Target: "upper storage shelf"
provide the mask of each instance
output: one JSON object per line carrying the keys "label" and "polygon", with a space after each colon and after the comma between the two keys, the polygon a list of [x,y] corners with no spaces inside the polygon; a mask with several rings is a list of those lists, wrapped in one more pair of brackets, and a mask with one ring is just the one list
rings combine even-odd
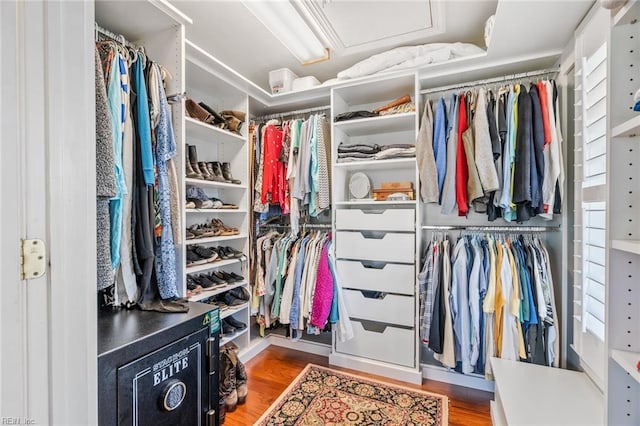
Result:
{"label": "upper storage shelf", "polygon": [[333,114],[337,115],[342,113],[363,110],[370,111],[404,95],[410,95],[412,100],[415,102],[414,96],[416,84],[416,77],[415,72],[401,76],[395,77],[383,76],[359,83],[355,82],[347,81],[343,85],[335,87],[332,92],[333,100]]}
{"label": "upper storage shelf", "polygon": [[191,138],[192,138],[202,141],[216,143],[229,143],[242,144],[245,142],[245,138],[241,135],[218,128],[189,117],[185,117],[187,133],[187,143],[189,143]]}
{"label": "upper storage shelf", "polygon": [[360,136],[376,134],[392,133],[411,129],[415,121],[415,112],[405,113],[358,119],[343,121],[335,123],[335,128],[340,130],[348,136]]}
{"label": "upper storage shelf", "polygon": [[181,24],[187,25],[194,23],[191,19],[165,0],[153,0],[129,2],[108,0],[95,0],[95,9],[96,22],[108,30],[122,35],[130,41],[136,42],[149,36],[166,30]]}

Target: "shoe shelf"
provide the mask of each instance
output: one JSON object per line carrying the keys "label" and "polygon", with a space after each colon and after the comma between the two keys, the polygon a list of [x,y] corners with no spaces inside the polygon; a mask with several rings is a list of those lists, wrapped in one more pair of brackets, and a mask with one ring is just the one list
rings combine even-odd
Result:
{"label": "shoe shelf", "polygon": [[638,369],[638,364],[640,361],[640,353],[636,352],[617,350],[612,348],[611,353],[611,358],[633,378],[636,382],[640,383],[640,372]]}
{"label": "shoe shelf", "polygon": [[220,309],[220,318],[221,320],[225,318],[233,315],[249,307],[249,302],[245,302],[244,304],[238,305],[234,307],[229,307],[228,309],[224,310]]}
{"label": "shoe shelf", "polygon": [[416,118],[416,112],[408,112],[406,113],[392,114],[381,116],[335,122],[334,125],[335,129],[339,129],[347,135],[351,137],[371,135],[390,133],[402,131],[413,128]]}
{"label": "shoe shelf", "polygon": [[219,345],[222,346],[231,341],[243,335],[249,331],[249,327],[247,326],[246,328],[237,332],[232,335],[228,336],[223,336],[220,340],[220,341]]}
{"label": "shoe shelf", "polygon": [[223,285],[224,286],[215,287],[211,290],[205,290],[200,293],[189,298],[190,301],[201,301],[233,289],[239,287],[247,285],[249,283],[246,281],[242,281],[240,282]]}
{"label": "shoe shelf", "polygon": [[185,244],[188,245],[212,243],[224,241],[240,239],[247,238],[247,235],[242,233],[237,235],[221,236],[201,238],[198,238],[186,240]]}
{"label": "shoe shelf", "polygon": [[204,187],[218,188],[231,189],[246,190],[248,185],[239,184],[235,184],[224,182],[209,181],[200,179],[190,178],[185,179],[186,184],[194,185]]}
{"label": "shoe shelf", "polygon": [[219,143],[234,143],[241,144],[245,142],[246,140],[244,136],[204,123],[196,119],[189,117],[185,117],[187,139],[187,143],[190,143],[191,138],[206,142]]}
{"label": "shoe shelf", "polygon": [[205,214],[228,213],[232,213],[243,214],[247,213],[247,209],[224,209],[220,208],[222,209],[185,209],[186,213],[189,214]]}
{"label": "shoe shelf", "polygon": [[640,255],[640,240],[612,240],[612,248],[618,250]]}
{"label": "shoe shelf", "polygon": [[611,132],[613,137],[634,137],[640,135],[640,114],[614,127]]}
{"label": "shoe shelf", "polygon": [[416,160],[415,156],[410,158],[400,158],[376,160],[358,161],[345,162],[341,163],[336,162],[334,166],[337,169],[344,169],[349,170],[353,169],[362,170],[378,170],[401,169],[409,169],[416,166]]}
{"label": "shoe shelf", "polygon": [[186,274],[193,274],[215,269],[226,266],[232,265],[241,262],[241,260],[236,258],[237,259],[225,259],[207,263],[206,264],[191,266],[186,266]]}

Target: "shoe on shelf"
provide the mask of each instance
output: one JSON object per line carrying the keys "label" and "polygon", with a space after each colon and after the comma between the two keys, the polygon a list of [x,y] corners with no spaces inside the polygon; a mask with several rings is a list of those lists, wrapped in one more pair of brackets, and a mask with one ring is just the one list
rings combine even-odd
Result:
{"label": "shoe on shelf", "polygon": [[187,266],[191,266],[202,265],[207,263],[209,262],[205,259],[204,259],[193,250],[192,246],[188,246],[186,256],[187,254]]}
{"label": "shoe on shelf", "polygon": [[196,207],[196,205],[194,201],[192,200],[187,200],[185,204],[185,208],[188,209],[195,209]]}
{"label": "shoe on shelf", "polygon": [[[237,358],[236,354],[232,352],[224,345],[220,350],[219,360],[220,370],[219,393],[224,399],[227,412],[232,412],[235,410],[238,401],[236,385],[236,372]],[[222,323],[223,333],[224,331],[225,324],[223,319]]]}
{"label": "shoe on shelf", "polygon": [[225,271],[221,270],[220,272],[223,276],[226,281],[231,284],[242,281],[237,278],[237,276],[234,276],[229,273]]}
{"label": "shoe on shelf", "polygon": [[234,258],[233,257],[233,255],[228,252],[226,248],[227,247],[218,247],[218,252],[220,257],[225,260]]}
{"label": "shoe on shelf", "polygon": [[241,300],[245,302],[249,301],[250,295],[247,289],[246,288],[241,286],[242,287],[237,287],[226,292],[235,298]]}
{"label": "shoe on shelf", "polygon": [[213,118],[213,124],[217,127],[221,128],[222,129],[226,129],[228,128],[228,124],[224,117],[222,116],[213,109],[203,102],[199,102],[199,106],[201,107],[209,113],[210,113]]}
{"label": "shoe on shelf", "polygon": [[240,258],[244,256],[245,256],[244,253],[229,246],[225,246],[227,247],[223,247],[226,253],[231,255],[234,258]]}
{"label": "shoe on shelf", "polygon": [[233,272],[228,272],[228,275],[234,279],[237,281],[235,282],[240,282],[244,281],[244,277]]}
{"label": "shoe on shelf", "polygon": [[214,118],[209,112],[200,105],[191,99],[187,98],[185,102],[186,111],[188,116],[192,118],[196,119],[204,123],[213,124]]}
{"label": "shoe on shelf", "polygon": [[187,297],[191,297],[194,295],[200,294],[203,290],[202,286],[197,283],[193,280],[193,278],[188,275],[187,276]]}
{"label": "shoe on shelf", "polygon": [[241,184],[241,181],[237,179],[233,178],[230,167],[230,163],[226,162],[222,164],[222,172],[224,179],[228,181],[229,182],[236,184]]}
{"label": "shoe on shelf", "polygon": [[240,321],[239,321],[232,316],[230,316],[226,318],[222,321],[225,321],[230,325],[238,330],[244,330],[247,326],[246,324]]}
{"label": "shoe on shelf", "polygon": [[224,303],[228,305],[229,306],[237,306],[245,304],[248,301],[235,297],[230,291],[226,291],[228,292],[225,292],[223,297]]}
{"label": "shoe on shelf", "polygon": [[225,111],[220,111],[220,115],[224,117],[228,116],[232,116],[243,122],[245,121],[246,115],[243,111],[233,110],[223,110]]}
{"label": "shoe on shelf", "polygon": [[213,273],[211,273],[207,275],[208,279],[215,283],[216,287],[222,287],[227,285],[228,284],[227,281],[217,275]]}
{"label": "shoe on shelf", "polygon": [[195,171],[192,166],[191,163],[189,155],[189,149],[190,145],[186,145],[185,153],[186,157],[185,162],[185,169],[186,177],[189,178],[201,179],[203,178],[201,174]]}
{"label": "shoe on shelf", "polygon": [[210,273],[211,279],[216,280],[221,284],[225,284],[224,285],[229,284],[229,283],[225,278],[221,271],[214,271]]}
{"label": "shoe on shelf", "polygon": [[219,229],[221,232],[220,236],[221,235],[228,236],[234,235],[238,235],[240,231],[236,228],[225,225],[221,220],[217,218],[213,218],[210,223],[210,226],[215,229]]}
{"label": "shoe on shelf", "polygon": [[199,163],[198,161],[198,166],[205,180],[211,181],[215,181],[217,179],[211,173],[210,175],[206,162],[200,161]]}
{"label": "shoe on shelf", "polygon": [[231,324],[231,323],[227,321],[227,318],[225,318],[220,322],[222,322],[223,334],[227,335],[231,335],[235,334],[238,329]]}
{"label": "shoe on shelf", "polygon": [[216,173],[216,172],[213,166],[213,162],[207,162],[206,165],[207,171],[211,177],[211,179],[209,180],[220,182],[225,182],[225,180],[223,176]]}
{"label": "shoe on shelf", "polygon": [[218,258],[218,254],[214,251],[209,249],[206,247],[198,245],[193,245],[192,249],[197,255],[206,260],[207,264],[213,262]]}
{"label": "shoe on shelf", "polygon": [[214,161],[209,163],[213,172],[220,182],[231,182],[226,179],[225,178],[222,170],[222,166],[220,162]]}

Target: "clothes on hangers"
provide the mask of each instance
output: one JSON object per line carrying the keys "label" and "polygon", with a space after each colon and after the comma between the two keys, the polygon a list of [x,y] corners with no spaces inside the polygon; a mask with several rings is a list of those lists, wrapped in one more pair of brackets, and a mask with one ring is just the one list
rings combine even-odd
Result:
{"label": "clothes on hangers", "polygon": [[[178,297],[174,234],[175,228],[180,229],[180,204],[177,198],[177,176],[172,160],[176,153],[171,114],[164,88],[164,74],[160,65],[148,59],[142,51],[136,51],[110,40],[96,42],[102,80],[97,75],[96,82],[104,86],[109,114],[97,114],[96,129],[111,129],[112,152],[101,156],[103,149],[97,151],[99,164],[111,163],[112,171],[99,173],[98,185],[116,188],[109,202],[109,216],[100,215],[101,228],[109,230],[110,271],[99,269],[98,287],[102,292],[105,305],[130,307],[137,303],[143,309],[177,312],[189,310],[186,303],[174,300]],[[99,237],[99,259],[104,256],[104,238]],[[105,100],[98,95],[96,109],[104,110]],[[106,191],[100,190],[98,202],[99,207]]]}
{"label": "clothes on hangers", "polygon": [[254,279],[252,311],[261,327],[260,332],[263,337],[266,329],[278,323],[289,325],[291,339],[299,339],[304,331],[310,334],[317,334],[326,329],[327,325],[341,323],[338,327],[345,339],[353,333],[345,322],[349,322],[345,307],[339,300],[341,292],[335,274],[335,261],[330,258],[331,240],[330,234],[325,232],[312,232],[298,237],[292,233],[284,234],[271,231],[257,238],[257,273]]}
{"label": "clothes on hangers", "polygon": [[[283,214],[291,216],[291,222],[294,233],[298,232],[299,216],[304,215],[315,217],[330,209],[331,179],[330,174],[331,152],[330,126],[324,114],[313,114],[306,119],[274,120],[254,125],[255,131],[250,135],[254,143],[254,160],[255,184],[254,211],[262,214],[262,220],[271,216]],[[275,211],[272,206],[278,207]]]}
{"label": "clothes on hangers", "polygon": [[[549,220],[561,212],[564,178],[562,155],[562,139],[556,83],[552,80],[543,80],[526,86],[518,83],[500,88],[495,97],[493,91],[481,87],[452,95],[447,109],[446,99],[442,97],[432,103],[427,99],[417,140],[420,156],[418,163],[424,202],[441,204],[441,213],[448,215],[457,210],[458,216],[467,216],[471,209],[477,213],[486,214],[491,222],[499,217],[508,222],[525,222],[536,216]],[[359,157],[367,157],[361,153],[353,153]]]}
{"label": "clothes on hangers", "polygon": [[433,351],[436,360],[465,374],[476,372],[492,378],[489,361],[492,356],[557,367],[557,321],[552,278],[548,253],[539,237],[509,236],[494,237],[490,234],[461,235],[450,250],[449,237],[433,237],[428,245],[419,275],[420,297],[420,335],[422,343]]}

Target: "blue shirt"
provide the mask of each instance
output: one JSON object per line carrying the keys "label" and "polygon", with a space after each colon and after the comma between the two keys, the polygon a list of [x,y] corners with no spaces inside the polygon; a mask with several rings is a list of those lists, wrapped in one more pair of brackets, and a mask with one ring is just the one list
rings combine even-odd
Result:
{"label": "blue shirt", "polygon": [[435,159],[438,183],[438,187],[440,196],[439,202],[441,202],[443,188],[446,172],[446,152],[447,148],[446,144],[447,140],[447,132],[448,128],[446,112],[446,106],[444,98],[442,96],[438,102],[436,108],[433,133],[434,134],[433,143],[433,150]]}

